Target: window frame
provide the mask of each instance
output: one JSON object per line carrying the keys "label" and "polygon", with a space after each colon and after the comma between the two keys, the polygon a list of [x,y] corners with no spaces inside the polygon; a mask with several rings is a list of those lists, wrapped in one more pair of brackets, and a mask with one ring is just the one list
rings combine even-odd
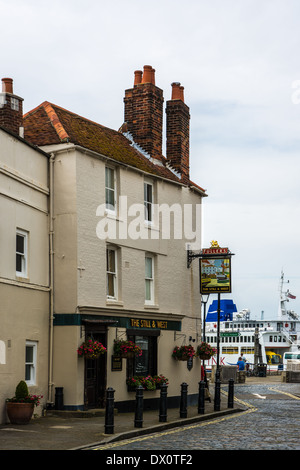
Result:
{"label": "window frame", "polygon": [[[151,225],[154,223],[154,210],[153,212],[154,206],[154,186],[153,182],[145,180],[144,183],[144,215],[145,223]],[[148,187],[152,188],[151,189],[151,199],[152,200],[148,199],[149,194],[147,190]],[[148,208],[151,208],[150,213]]]}
{"label": "window frame", "polygon": [[19,99],[15,98],[16,97],[11,97],[11,109],[15,111],[19,111],[20,106]]}
{"label": "window frame", "polygon": [[[28,247],[29,233],[23,230],[17,228],[16,233],[16,276],[18,277],[27,278],[28,276]],[[18,246],[17,237],[21,237],[23,239],[24,247],[24,252],[18,251]],[[18,271],[18,256],[22,257],[21,258],[21,271]]]}
{"label": "window frame", "polygon": [[[154,305],[155,301],[155,290],[154,286],[155,278],[155,273],[154,256],[149,254],[145,254],[145,305]],[[151,260],[151,277],[147,277],[147,267],[146,262],[147,258]],[[151,285],[150,286],[150,299],[147,299],[147,284]]]}
{"label": "window frame", "polygon": [[152,376],[157,375],[158,363],[158,343],[157,339],[160,333],[153,333],[141,331],[135,331],[133,332],[127,333],[128,339],[132,341],[137,344],[139,344],[138,336],[148,340],[148,352],[149,350],[148,359],[148,363],[147,370],[144,374],[139,372],[137,368],[139,357],[133,358],[127,360],[127,378],[137,375],[144,376],[150,375]]}
{"label": "window frame", "polygon": [[[107,246],[106,249],[106,298],[109,300],[118,300],[118,266],[117,251],[117,247]],[[114,253],[114,271],[110,271],[108,268],[109,268],[108,264],[108,255],[110,251]],[[109,294],[109,276],[112,276],[113,282],[114,295],[113,296]]]}
{"label": "window frame", "polygon": [[[116,169],[114,168],[109,166],[105,166],[105,209],[108,214],[111,214],[116,215],[117,211],[117,188]],[[109,187],[108,184],[109,184],[107,176],[108,172],[112,172],[112,177],[113,187]],[[112,206],[109,201],[108,192],[112,192],[114,201]]]}
{"label": "window frame", "polygon": [[[26,341],[25,350],[25,382],[29,385],[36,385],[36,379],[37,359],[37,342],[28,340]],[[27,361],[27,348],[32,348],[32,361]],[[27,378],[27,367],[29,367],[29,372],[30,378]]]}

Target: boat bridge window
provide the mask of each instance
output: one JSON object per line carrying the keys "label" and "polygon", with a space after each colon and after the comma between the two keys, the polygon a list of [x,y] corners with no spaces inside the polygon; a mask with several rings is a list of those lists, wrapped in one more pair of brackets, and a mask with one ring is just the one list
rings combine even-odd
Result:
{"label": "boat bridge window", "polygon": [[241,349],[241,353],[246,354],[254,354],[254,348],[248,347],[242,347]]}
{"label": "boat bridge window", "polygon": [[300,360],[300,354],[290,353],[285,353],[285,359],[296,359]]}
{"label": "boat bridge window", "polygon": [[222,353],[225,354],[238,354],[238,347],[228,347],[224,346],[223,348],[222,346]]}

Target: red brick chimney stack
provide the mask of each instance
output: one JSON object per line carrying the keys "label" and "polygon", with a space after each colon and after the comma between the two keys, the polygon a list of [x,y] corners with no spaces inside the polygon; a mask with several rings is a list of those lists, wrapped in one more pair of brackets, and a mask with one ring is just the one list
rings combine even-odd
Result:
{"label": "red brick chimney stack", "polygon": [[[125,96],[124,100],[125,106],[124,117],[126,128],[133,138],[136,143],[152,157],[159,160],[164,160],[162,153],[163,109],[163,91],[155,85],[155,70],[149,65],[145,65],[142,71],[137,69],[134,73],[134,83],[133,88],[125,90]],[[166,106],[166,114],[167,118],[166,127],[166,155],[168,163],[181,175],[181,181],[186,184],[189,180],[189,125],[190,117],[189,108],[184,101],[184,88],[179,82],[173,82],[172,88],[171,100],[167,101]],[[124,124],[121,128],[125,129]]]}
{"label": "red brick chimney stack", "polygon": [[124,116],[124,120],[127,125],[128,130],[136,143],[140,145],[151,157],[162,160],[162,142],[163,120],[163,91],[155,85],[155,70],[149,65],[145,65],[143,71],[139,70],[135,71],[134,85],[132,89],[125,90],[125,96],[124,101],[125,105]]}
{"label": "red brick chimney stack", "polygon": [[166,157],[171,166],[181,174],[181,179],[184,183],[189,181],[189,123],[190,119],[189,108],[184,102],[184,87],[177,82],[173,82],[172,85],[172,91],[171,100],[167,101],[166,106],[166,115],[167,119],[166,126],[166,136],[167,140],[166,145]]}
{"label": "red brick chimney stack", "polygon": [[15,134],[20,135],[20,131],[23,127],[23,99],[13,94],[13,79],[9,78],[2,78],[2,93],[0,93],[0,126]]}
{"label": "red brick chimney stack", "polygon": [[13,79],[9,78],[2,78],[2,92],[4,93],[8,93],[13,94]]}

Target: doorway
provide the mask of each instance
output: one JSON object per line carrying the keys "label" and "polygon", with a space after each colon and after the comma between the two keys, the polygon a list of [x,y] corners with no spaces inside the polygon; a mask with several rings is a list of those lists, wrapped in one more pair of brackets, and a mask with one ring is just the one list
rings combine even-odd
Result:
{"label": "doorway", "polygon": [[[85,359],[85,384],[84,388],[85,398],[85,409],[98,408],[105,408],[106,376],[106,370],[107,354],[103,354],[97,359]],[[103,331],[96,330],[92,328],[86,331],[86,336],[102,343],[107,348],[107,339],[106,328],[103,326]]]}

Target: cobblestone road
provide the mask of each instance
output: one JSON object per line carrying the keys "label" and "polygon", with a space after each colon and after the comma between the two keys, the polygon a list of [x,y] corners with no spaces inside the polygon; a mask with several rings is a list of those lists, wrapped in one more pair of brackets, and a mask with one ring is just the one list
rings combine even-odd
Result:
{"label": "cobblestone road", "polygon": [[[182,450],[186,451],[205,450],[300,450],[300,384],[282,384],[254,385],[240,384],[235,386],[235,398],[248,405],[248,410],[242,413],[234,414],[221,418],[170,430],[160,433],[145,436],[126,441],[116,442],[98,450],[123,450],[174,451]],[[226,396],[222,393],[221,400],[227,400]]]}

